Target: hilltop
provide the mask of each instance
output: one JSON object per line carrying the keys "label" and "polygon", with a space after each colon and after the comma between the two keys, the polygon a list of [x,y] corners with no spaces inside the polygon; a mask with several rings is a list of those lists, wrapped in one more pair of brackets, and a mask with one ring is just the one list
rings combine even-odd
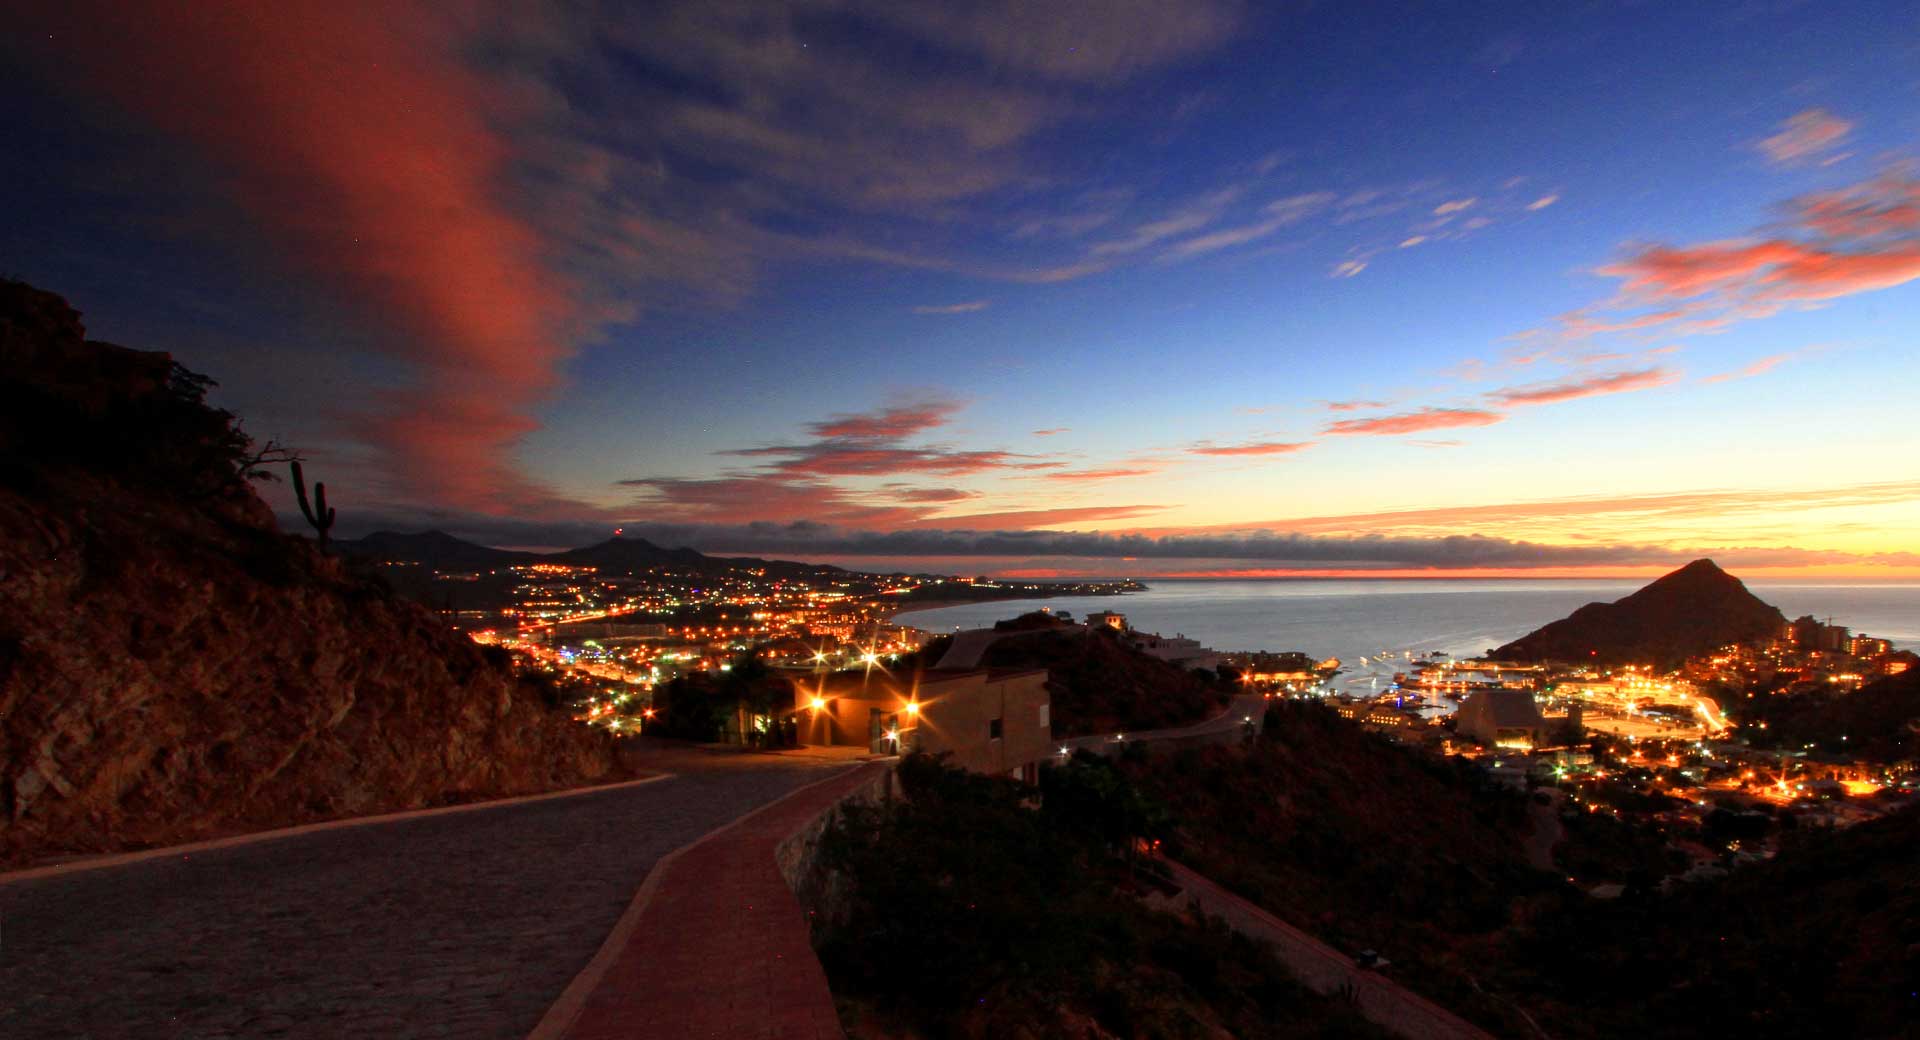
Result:
{"label": "hilltop", "polygon": [[1708,559],[1700,559],[1666,575],[1623,599],[1610,603],[1592,603],[1491,652],[1494,657],[1505,660],[1587,662],[1604,665],[1649,663],[1662,668],[1672,668],[1686,659],[1731,644],[1760,640],[1778,634],[1787,622],[1779,610],[1754,596],[1742,583]]}
{"label": "hilltop", "polygon": [[61,298],[14,281],[0,283],[0,539],[0,863],[168,843],[306,821],[577,785],[618,771],[611,739],[576,725],[515,679],[505,663],[306,539],[282,533],[252,485],[261,477],[258,453],[233,416],[205,404],[209,381],[168,357],[87,340],[80,315]]}
{"label": "hilltop", "polygon": [[1138,651],[1110,630],[1027,621],[1043,615],[1028,615],[1013,624],[1037,623],[1045,626],[998,639],[983,654],[980,664],[997,669],[1046,668],[1054,733],[1062,736],[1171,727],[1201,721],[1224,710],[1234,691],[1196,673]]}

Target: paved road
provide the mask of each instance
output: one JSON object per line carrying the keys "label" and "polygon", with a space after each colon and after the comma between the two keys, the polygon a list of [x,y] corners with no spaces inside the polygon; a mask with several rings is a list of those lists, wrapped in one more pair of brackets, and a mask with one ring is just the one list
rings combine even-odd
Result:
{"label": "paved road", "polygon": [[807,760],[664,750],[648,765],[677,775],[637,787],[512,806],[330,831],[0,886],[0,1039],[58,1038],[399,1037],[523,1038],[604,940],[656,858],[741,815],[844,765]]}

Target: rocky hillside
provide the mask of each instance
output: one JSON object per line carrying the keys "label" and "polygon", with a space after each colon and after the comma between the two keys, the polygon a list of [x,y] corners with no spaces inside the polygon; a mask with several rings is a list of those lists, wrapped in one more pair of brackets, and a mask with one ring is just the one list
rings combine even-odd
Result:
{"label": "rocky hillside", "polygon": [[1787,622],[1779,610],[1754,596],[1741,582],[1707,559],[1697,560],[1616,602],[1590,604],[1492,652],[1496,658],[1525,661],[1552,660],[1606,664],[1650,663],[1665,668],[1726,645],[1762,639],[1778,634]]}
{"label": "rocky hillside", "polygon": [[0,524],[0,864],[19,865],[53,856],[177,842],[232,832],[592,782],[618,772],[612,745],[551,710],[498,661],[304,539],[281,533],[250,483],[253,449],[230,415],[203,404],[207,381],[159,355],[87,341],[78,314],[59,298],[13,281],[0,283]]}

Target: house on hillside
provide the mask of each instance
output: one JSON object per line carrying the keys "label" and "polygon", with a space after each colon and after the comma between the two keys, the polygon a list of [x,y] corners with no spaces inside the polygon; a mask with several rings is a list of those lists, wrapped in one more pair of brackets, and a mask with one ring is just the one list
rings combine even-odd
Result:
{"label": "house on hillside", "polygon": [[1128,631],[1130,627],[1125,614],[1111,611],[1102,611],[1089,614],[1086,620],[1087,626],[1091,628],[1106,627],[1123,632]]}
{"label": "house on hillside", "polygon": [[1001,670],[973,668],[958,670],[931,670],[915,676],[893,676],[883,671],[849,672],[800,680],[795,682],[795,717],[801,743],[865,747],[877,755],[919,751],[949,755],[950,764],[973,771],[1037,782],[1039,765],[1053,752],[1050,697],[1045,669]]}
{"label": "house on hillside", "polygon": [[1168,662],[1186,670],[1217,670],[1225,659],[1221,654],[1200,644],[1198,640],[1182,636],[1166,637],[1157,634],[1129,631],[1128,639],[1135,649],[1149,656]]}
{"label": "house on hillside", "polygon": [[1457,713],[1456,732],[1490,747],[1533,747],[1545,743],[1548,724],[1529,690],[1502,688],[1477,690],[1462,703]]}

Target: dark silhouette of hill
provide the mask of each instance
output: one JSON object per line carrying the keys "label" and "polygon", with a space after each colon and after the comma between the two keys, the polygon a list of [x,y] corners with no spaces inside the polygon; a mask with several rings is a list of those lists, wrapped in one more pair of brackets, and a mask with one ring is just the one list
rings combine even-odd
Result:
{"label": "dark silhouette of hill", "polygon": [[1760,1038],[1913,1036],[1920,964],[1920,806],[1911,806],[1881,819],[1838,831],[1817,829],[1799,834],[1771,860],[1738,868],[1728,878],[1680,886],[1669,894],[1604,902],[1581,900],[1541,922],[1511,956],[1514,985],[1536,996],[1535,1012],[1552,1035],[1572,1040],[1629,1036],[1659,1040],[1721,1035]]}
{"label": "dark silhouette of hill", "polygon": [[994,669],[1046,668],[1054,733],[1063,736],[1172,727],[1200,721],[1224,709],[1233,691],[1196,673],[1137,651],[1110,630],[1059,626],[1058,622],[1036,620],[1017,622],[1044,626],[998,640],[987,649],[980,663]]}
{"label": "dark silhouette of hill", "polygon": [[1261,737],[1245,746],[1208,746],[1122,760],[1123,767],[1144,792],[1168,806],[1172,829],[1166,848],[1177,859],[1350,954],[1372,947],[1395,962],[1394,977],[1470,1019],[1491,1026],[1513,1026],[1504,1010],[1473,990],[1464,977],[1475,971],[1473,950],[1510,923],[1523,900],[1560,887],[1560,878],[1530,867],[1524,845],[1531,828],[1525,796],[1490,784],[1478,768],[1459,759],[1443,759],[1393,744],[1312,701],[1274,701]]}
{"label": "dark silhouette of hill", "polygon": [[1709,559],[1698,559],[1618,601],[1585,605],[1572,614],[1493,651],[1493,656],[1505,660],[1587,662],[1606,665],[1647,663],[1671,669],[1686,659],[1731,644],[1761,640],[1777,635],[1787,622],[1779,610],[1754,596],[1740,581],[1725,572]]}
{"label": "dark silhouette of hill", "polygon": [[1828,688],[1787,695],[1774,695],[1738,703],[1740,722],[1766,722],[1767,729],[1743,728],[1742,737],[1758,745],[1796,749],[1812,745],[1822,750],[1868,761],[1889,762],[1920,758],[1920,670],[1910,669],[1899,674],[1874,680],[1849,693]]}
{"label": "dark silhouette of hill", "polygon": [[306,821],[573,786],[615,771],[614,743],[556,711],[499,659],[302,538],[283,534],[255,490],[259,455],[232,415],[204,403],[209,380],[160,355],[88,341],[78,313],[57,296],[0,279],[0,607],[0,863],[175,842]]}
{"label": "dark silhouette of hill", "polygon": [[541,554],[500,549],[472,543],[437,530],[413,534],[379,531],[360,539],[337,540],[333,543],[342,554],[376,560],[416,563],[438,570],[483,569],[537,562],[544,558]]}

